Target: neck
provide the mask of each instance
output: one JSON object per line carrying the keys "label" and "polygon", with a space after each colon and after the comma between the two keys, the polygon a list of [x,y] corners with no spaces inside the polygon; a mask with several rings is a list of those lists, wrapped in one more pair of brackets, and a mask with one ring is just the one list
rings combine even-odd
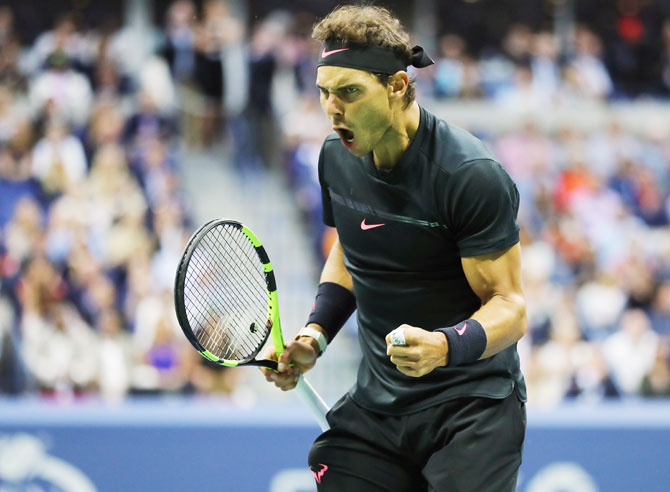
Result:
{"label": "neck", "polygon": [[386,132],[382,138],[379,144],[373,151],[373,159],[376,166],[383,170],[390,170],[395,166],[411,143],[417,132],[420,121],[420,109],[417,103],[413,102],[407,109],[400,110],[397,117],[393,119]]}

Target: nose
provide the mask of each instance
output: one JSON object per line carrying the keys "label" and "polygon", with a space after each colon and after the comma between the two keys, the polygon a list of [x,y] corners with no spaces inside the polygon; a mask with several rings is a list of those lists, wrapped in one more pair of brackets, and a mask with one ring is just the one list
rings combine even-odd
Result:
{"label": "nose", "polygon": [[326,100],[323,102],[324,110],[328,116],[341,116],[343,113],[343,109],[341,105],[341,101],[337,97],[335,94],[329,94]]}

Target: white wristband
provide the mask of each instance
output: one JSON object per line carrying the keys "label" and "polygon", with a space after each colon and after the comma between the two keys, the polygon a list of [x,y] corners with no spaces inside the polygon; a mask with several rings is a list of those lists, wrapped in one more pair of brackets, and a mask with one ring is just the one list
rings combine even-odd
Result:
{"label": "white wristband", "polygon": [[304,336],[313,338],[317,341],[320,351],[320,355],[324,353],[328,344],[326,337],[320,331],[315,329],[311,327],[305,327],[299,332],[298,337],[302,337]]}

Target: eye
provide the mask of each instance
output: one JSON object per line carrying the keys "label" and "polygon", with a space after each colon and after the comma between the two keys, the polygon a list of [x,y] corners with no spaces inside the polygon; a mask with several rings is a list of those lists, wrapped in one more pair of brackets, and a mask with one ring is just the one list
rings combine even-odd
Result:
{"label": "eye", "polygon": [[322,97],[328,98],[328,90],[324,89],[325,88],[320,88],[320,93]]}
{"label": "eye", "polygon": [[346,87],[344,90],[346,94],[353,94],[357,92],[358,90],[357,88],[353,87]]}

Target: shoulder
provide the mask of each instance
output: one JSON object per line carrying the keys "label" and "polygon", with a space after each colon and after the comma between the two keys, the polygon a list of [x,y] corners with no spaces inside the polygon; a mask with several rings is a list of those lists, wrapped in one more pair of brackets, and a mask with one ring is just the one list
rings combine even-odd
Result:
{"label": "shoulder", "polygon": [[334,152],[338,152],[342,150],[346,150],[342,144],[341,140],[336,132],[332,132],[326,137],[322,146],[322,152],[328,151],[329,153]]}
{"label": "shoulder", "polygon": [[356,170],[357,166],[349,165],[355,157],[345,148],[337,133],[333,132],[325,138],[320,150],[318,165],[319,179],[322,185],[328,183],[333,183],[343,178],[343,176],[347,176]]}
{"label": "shoulder", "polygon": [[498,162],[497,158],[484,142],[466,130],[437,117],[424,109],[428,133],[423,149],[433,163],[444,172],[450,174],[473,162],[480,161],[493,161]]}
{"label": "shoulder", "polygon": [[331,132],[325,139],[322,145],[320,153],[320,159],[321,163],[328,161],[334,161],[336,162],[340,160],[348,153],[336,132]]}

